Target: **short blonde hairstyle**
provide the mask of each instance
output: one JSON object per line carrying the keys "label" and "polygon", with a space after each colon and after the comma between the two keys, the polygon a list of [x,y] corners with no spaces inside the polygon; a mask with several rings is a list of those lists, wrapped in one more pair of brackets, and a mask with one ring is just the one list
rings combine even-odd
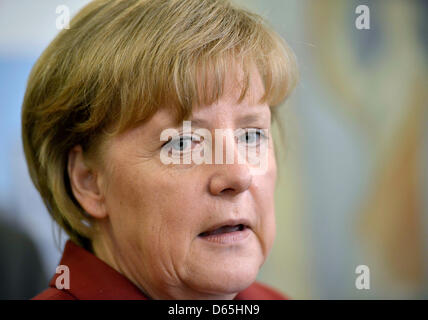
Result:
{"label": "short blonde hairstyle", "polygon": [[160,108],[170,108],[179,122],[189,116],[194,105],[209,105],[221,97],[226,76],[233,66],[239,65],[244,72],[241,99],[245,96],[249,85],[250,64],[257,67],[264,85],[265,92],[261,100],[272,106],[280,104],[291,92],[297,80],[297,69],[294,56],[283,40],[257,15],[223,0],[98,0],[90,3],[73,18],[68,29],[62,30],[43,53],[33,68],[29,78],[22,111],[22,133],[24,150],[31,177],[53,219],[60,225],[75,242],[91,251],[92,219],[81,207],[72,194],[67,171],[68,152],[74,145],[81,145],[86,153],[99,143],[95,143],[109,127],[109,134],[118,134],[148,119]]}

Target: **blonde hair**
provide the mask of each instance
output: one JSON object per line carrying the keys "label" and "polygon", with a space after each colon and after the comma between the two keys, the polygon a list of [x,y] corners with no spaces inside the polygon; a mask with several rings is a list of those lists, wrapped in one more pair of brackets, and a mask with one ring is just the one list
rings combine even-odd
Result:
{"label": "blonde hair", "polygon": [[67,171],[68,152],[74,146],[80,144],[86,152],[94,145],[108,127],[111,134],[117,134],[148,119],[161,107],[170,109],[179,121],[189,116],[193,106],[202,104],[209,105],[222,96],[225,78],[233,66],[239,65],[243,71],[242,99],[248,90],[250,64],[256,66],[262,79],[265,90],[262,100],[272,106],[281,103],[293,89],[297,80],[297,70],[293,53],[276,33],[268,27],[260,16],[237,7],[225,0],[98,0],[90,3],[73,18],[68,29],[61,31],[39,58],[30,75],[22,109],[22,133],[24,150],[31,178],[42,197],[51,216],[68,234],[76,242],[89,249],[92,231],[90,215],[86,214],[72,194]]}

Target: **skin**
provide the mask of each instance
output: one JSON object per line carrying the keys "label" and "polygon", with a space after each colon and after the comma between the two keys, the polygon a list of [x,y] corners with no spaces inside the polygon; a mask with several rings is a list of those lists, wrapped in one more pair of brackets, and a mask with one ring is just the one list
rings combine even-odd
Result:
{"label": "skin", "polygon": [[[229,88],[217,103],[207,106],[195,107],[191,119],[202,119],[214,138],[215,128],[269,128],[267,172],[256,174],[255,167],[248,163],[218,164],[163,164],[160,159],[160,151],[164,142],[159,140],[162,129],[175,127],[171,113],[161,109],[147,122],[110,139],[103,144],[102,161],[92,161],[85,157],[80,146],[74,147],[69,154],[68,170],[74,195],[85,210],[95,218],[97,231],[93,243],[95,254],[129,279],[152,299],[231,299],[254,282],[260,268],[269,254],[275,235],[274,193],[276,177],[276,166],[272,140],[270,134],[271,114],[269,105],[256,103],[263,94],[263,87],[258,73],[252,72],[250,91],[241,103],[236,102],[240,92],[235,82],[226,79],[225,88]],[[228,219],[248,219],[251,228],[247,238],[232,244],[220,245],[204,240],[198,235],[213,226]],[[237,146],[232,141],[233,150],[237,153]]]}

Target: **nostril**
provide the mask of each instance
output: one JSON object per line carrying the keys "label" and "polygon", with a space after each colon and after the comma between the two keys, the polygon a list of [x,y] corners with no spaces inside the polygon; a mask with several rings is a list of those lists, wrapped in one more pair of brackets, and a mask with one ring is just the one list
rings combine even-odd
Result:
{"label": "nostril", "polygon": [[236,191],[232,188],[227,188],[223,190],[222,189],[221,194],[226,194]]}

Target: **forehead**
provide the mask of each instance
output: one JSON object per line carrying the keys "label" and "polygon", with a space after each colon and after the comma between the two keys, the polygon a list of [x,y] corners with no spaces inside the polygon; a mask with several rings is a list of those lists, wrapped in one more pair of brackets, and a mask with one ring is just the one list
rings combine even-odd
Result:
{"label": "forehead", "polygon": [[255,67],[250,73],[248,79],[249,84],[244,96],[241,97],[245,80],[242,71],[238,70],[235,72],[228,74],[223,83],[223,93],[218,100],[210,104],[194,105],[188,118],[184,119],[176,118],[169,108],[160,108],[154,115],[151,121],[160,125],[166,122],[171,125],[180,125],[183,120],[204,120],[204,122],[208,122],[217,118],[248,118],[265,118],[270,116],[270,108],[266,102],[262,103],[260,102],[265,92],[263,84],[258,71]]}
{"label": "forehead", "polygon": [[185,119],[178,119],[176,115],[172,110],[170,106],[161,107],[148,119],[136,126],[131,128],[120,134],[115,136],[115,141],[119,142],[129,138],[134,139],[139,139],[143,138],[149,140],[158,141],[163,130],[170,128],[180,128],[183,124],[183,120],[191,120],[194,127],[213,129],[234,126],[238,127],[255,126],[266,128],[269,126],[271,117],[270,107],[267,102],[259,103],[264,94],[264,86],[256,68],[250,73],[248,90],[241,101],[239,99],[241,95],[243,82],[242,76],[229,74],[225,79],[223,95],[216,101],[209,105],[196,105],[192,108],[190,116]]}
{"label": "forehead", "polygon": [[[182,120],[191,120],[191,124],[192,128],[202,128],[210,130],[223,129],[256,128],[269,129],[271,124],[271,107],[266,103],[258,103],[264,92],[261,81],[254,76],[247,92],[243,100],[238,102],[240,93],[239,83],[225,82],[230,86],[227,86],[223,96],[217,101],[211,105],[199,106],[194,107],[191,114],[188,118]],[[174,129],[179,131],[183,126],[183,121],[178,121],[173,112],[167,108],[160,108],[153,115],[153,116],[142,123],[108,140],[112,150],[116,150],[115,155],[127,153],[123,151],[130,147],[134,150],[136,145],[144,145],[144,149],[153,151],[157,150],[162,132],[167,129]]]}

